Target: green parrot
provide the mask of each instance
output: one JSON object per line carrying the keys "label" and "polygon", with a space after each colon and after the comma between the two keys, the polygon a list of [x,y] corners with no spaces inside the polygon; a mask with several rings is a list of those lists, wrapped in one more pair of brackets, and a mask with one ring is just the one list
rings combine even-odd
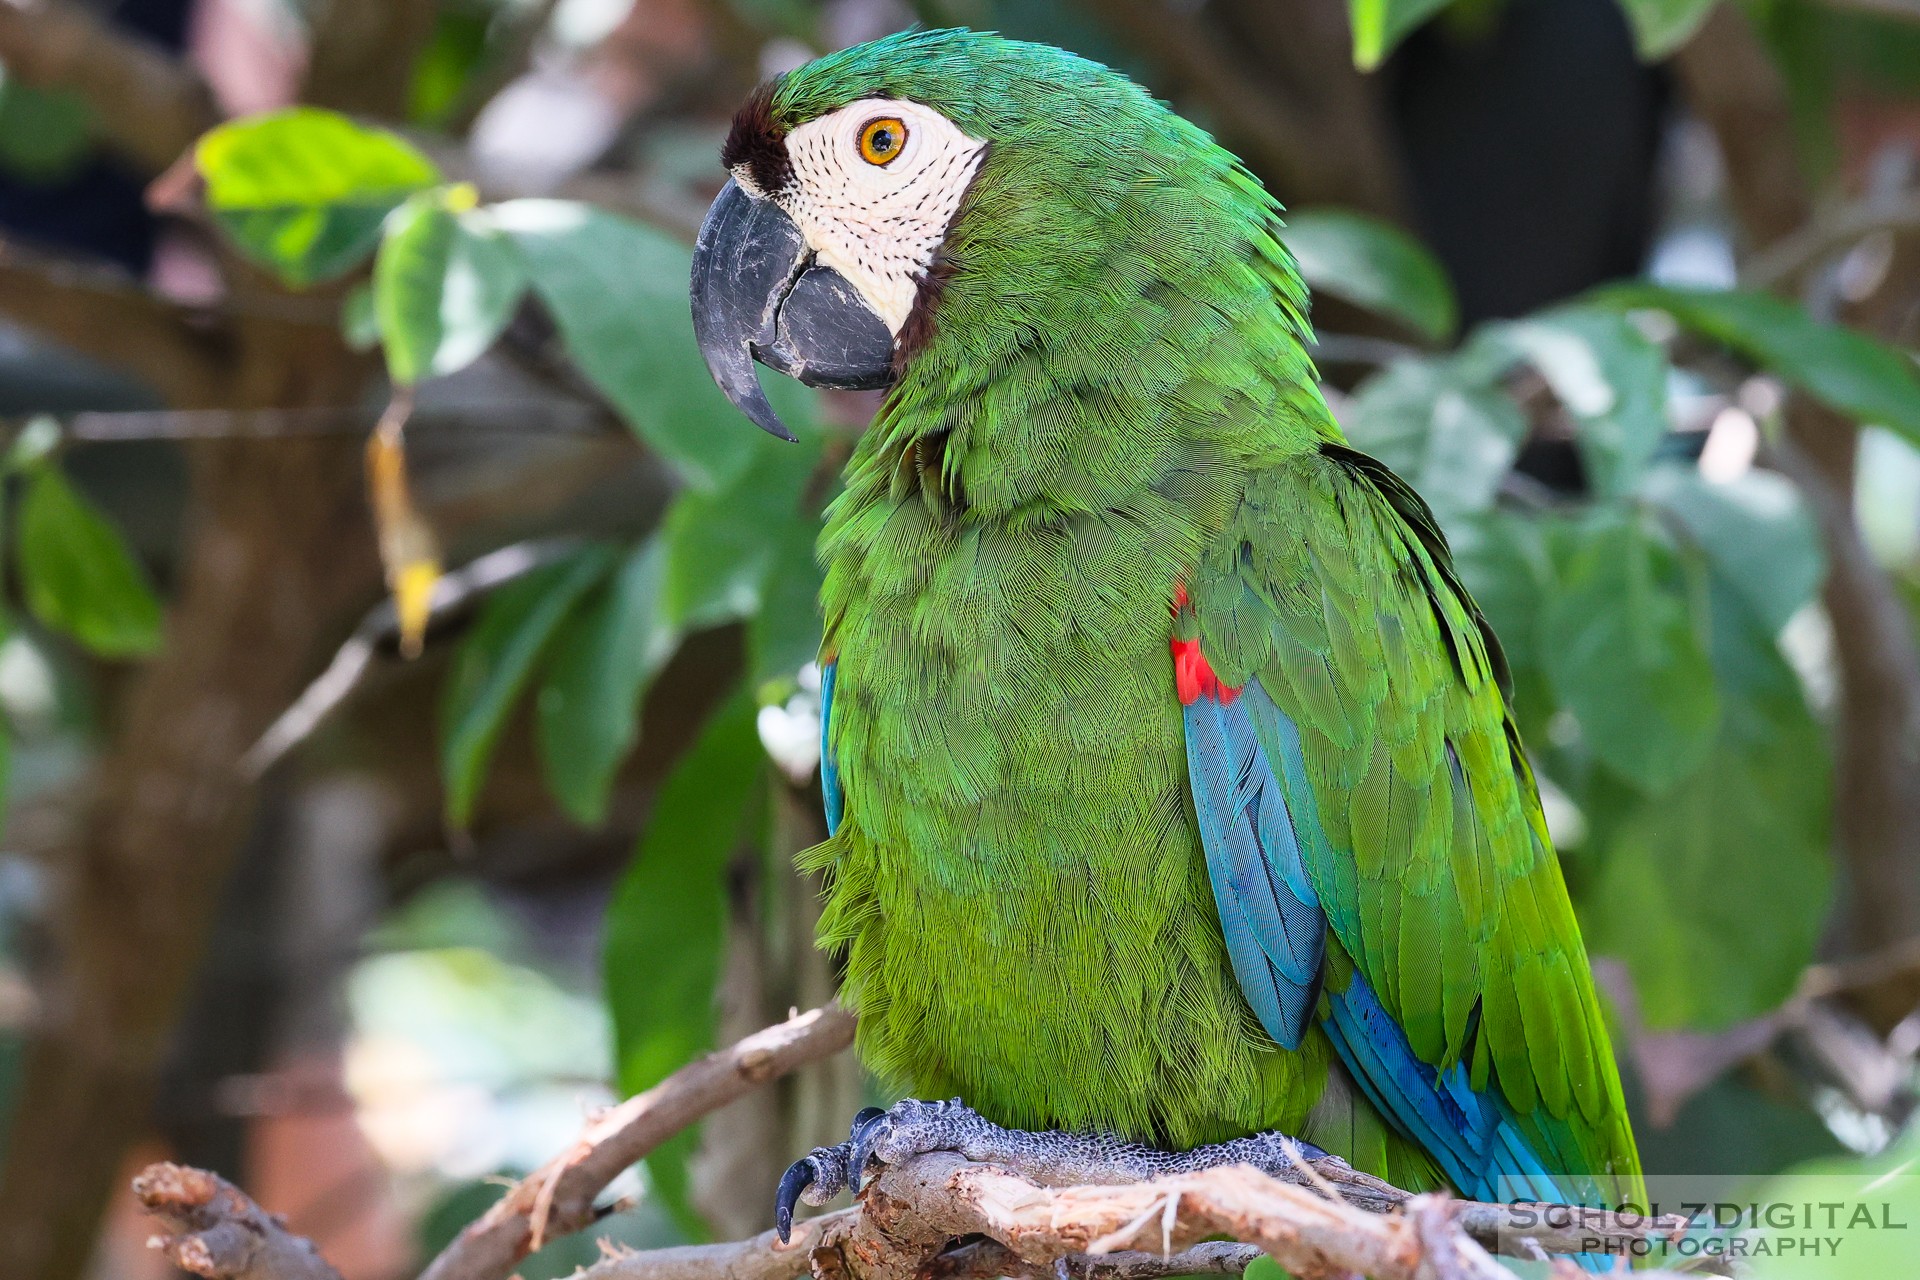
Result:
{"label": "green parrot", "polygon": [[722,154],[730,179],[702,226],[692,274],[695,330],[716,382],[761,427],[786,435],[756,379],[755,361],[817,386],[889,388],[824,526],[823,785],[830,838],[804,857],[828,881],[821,944],[842,950],[865,1063],[919,1098],[857,1116],[850,1140],[796,1162],[775,1197],[783,1235],[796,1199],[821,1204],[879,1161],[948,1148],[1026,1168],[1125,1178],[1241,1160],[1284,1169],[1293,1140],[1409,1189],[1451,1186],[1469,1198],[1644,1203],[1639,1163],[1601,1008],[1509,704],[1503,659],[1421,497],[1382,465],[1346,444],[1315,383],[1305,289],[1282,239],[1281,208],[1237,159],[1120,74],[1050,47],[957,30],[918,30],[828,55],[763,86],[739,111]]}

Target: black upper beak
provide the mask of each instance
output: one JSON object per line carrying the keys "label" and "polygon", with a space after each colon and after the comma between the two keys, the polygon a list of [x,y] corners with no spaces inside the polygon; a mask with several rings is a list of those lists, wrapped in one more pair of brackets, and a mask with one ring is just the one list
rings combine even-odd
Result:
{"label": "black upper beak", "polygon": [[755,198],[730,179],[712,204],[700,231],[693,256],[691,290],[695,335],[713,378],[729,399],[763,429],[787,440],[795,439],[771,407],[753,369],[754,359],[816,388],[869,389],[887,386],[892,380],[893,334],[844,276],[816,262],[792,220],[771,200]]}

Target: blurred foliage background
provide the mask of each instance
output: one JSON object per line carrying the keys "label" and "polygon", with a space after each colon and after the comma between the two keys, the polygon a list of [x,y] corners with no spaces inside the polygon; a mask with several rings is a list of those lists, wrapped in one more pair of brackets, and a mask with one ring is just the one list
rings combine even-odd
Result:
{"label": "blurred foliage background", "polygon": [[[813,530],[873,399],[769,384],[798,447],[753,432],[712,388],[690,339],[686,266],[729,114],[752,84],[821,51],[925,21],[1051,41],[1128,70],[1240,152],[1291,208],[1287,238],[1312,286],[1326,392],[1354,442],[1392,465],[1433,504],[1514,665],[1520,717],[1616,1030],[1649,1169],[1749,1183],[1813,1159],[1900,1158],[1920,1043],[1920,397],[1920,5],[1911,0],[923,0],[0,0],[0,479],[6,573],[0,661],[8,813],[0,853],[0,1273],[17,1280],[158,1274],[120,1189],[137,1163],[163,1155],[226,1172],[315,1240],[351,1280],[406,1276],[518,1174],[564,1147],[591,1106],[650,1085],[703,1049],[831,997],[834,969],[810,947],[815,895],[791,855],[820,838]],[[762,1230],[777,1171],[876,1095],[846,1056],[739,1103],[648,1161],[604,1233],[634,1245]],[[526,1280],[564,1274],[595,1251],[575,1238],[529,1259]]]}

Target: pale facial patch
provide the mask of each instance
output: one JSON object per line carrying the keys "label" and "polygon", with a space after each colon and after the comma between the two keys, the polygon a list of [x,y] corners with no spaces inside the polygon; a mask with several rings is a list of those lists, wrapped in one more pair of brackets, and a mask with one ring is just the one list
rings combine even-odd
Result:
{"label": "pale facial patch", "polygon": [[[936,110],[905,100],[865,99],[793,129],[784,140],[794,178],[772,197],[791,216],[818,259],[851,282],[897,337],[911,312],[921,279],[945,237],[986,148],[986,142],[969,137]],[[869,121],[894,118],[905,126],[906,140],[892,160],[877,166],[862,156],[861,136]],[[751,191],[755,189],[742,165],[733,176]]]}

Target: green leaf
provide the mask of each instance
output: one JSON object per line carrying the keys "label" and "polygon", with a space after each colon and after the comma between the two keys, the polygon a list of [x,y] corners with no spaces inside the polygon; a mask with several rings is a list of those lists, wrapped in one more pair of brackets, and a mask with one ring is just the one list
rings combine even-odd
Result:
{"label": "green leaf", "polygon": [[1526,319],[1489,326],[1475,341],[1497,343],[1533,365],[1579,424],[1578,444],[1593,488],[1602,496],[1618,496],[1632,489],[1669,427],[1665,409],[1668,367],[1664,353],[1621,314],[1595,307],[1562,307]]}
{"label": "green leaf", "polygon": [[778,676],[789,676],[818,656],[822,635],[819,593],[824,579],[815,553],[818,525],[796,519],[789,532],[774,550],[759,605],[747,622],[751,679],[757,684]]}
{"label": "green leaf", "polygon": [[1553,577],[1541,520],[1496,508],[1474,516],[1457,519],[1446,527],[1455,562],[1471,594],[1494,631],[1512,668],[1531,667],[1539,661],[1534,639],[1534,624]]}
{"label": "green leaf", "polygon": [[1825,575],[1825,559],[1818,529],[1796,486],[1774,472],[1752,470],[1729,482],[1709,482],[1690,466],[1661,466],[1648,474],[1641,492],[1679,526],[1705,552],[1713,572],[1744,600],[1768,635],[1775,635],[1817,591]]}
{"label": "green leaf", "polygon": [[472,631],[464,638],[443,691],[442,772],[448,822],[455,827],[467,826],[497,740],[517,699],[553,636],[581,598],[609,573],[616,557],[613,548],[591,544],[504,587],[488,598]]}
{"label": "green leaf", "polygon": [[86,497],[71,485],[56,465],[48,461],[33,468],[19,512],[18,564],[25,601],[30,611],[46,626],[67,633],[94,652],[111,657],[135,656],[155,651],[162,643],[162,608],[144,572],[115,528]]}
{"label": "green leaf", "polygon": [[[758,741],[753,700],[742,689],[729,699],[661,788],[634,859],[617,888],[607,913],[604,952],[605,987],[614,1027],[617,1081],[629,1096],[650,1087],[712,1045],[714,1031],[714,997],[725,944],[727,907],[725,869],[744,836],[766,776],[766,759]],[[691,1142],[682,1141],[653,1153],[648,1164],[654,1186],[685,1220],[685,1157]]]}
{"label": "green leaf", "polygon": [[430,38],[414,64],[407,117],[414,123],[443,129],[476,75],[488,63],[488,34],[498,23],[498,15],[487,6],[462,7],[446,5],[440,6]]}
{"label": "green leaf", "polygon": [[341,300],[340,325],[342,337],[351,350],[370,351],[381,342],[380,320],[375,309],[372,282],[361,282],[350,289]]}
{"label": "green leaf", "polygon": [[384,218],[413,193],[441,182],[440,174],[431,161],[394,133],[362,126],[337,113],[309,107],[294,107],[232,122],[206,133],[195,149],[195,163],[205,182],[208,207],[242,252],[297,288],[341,276],[363,262],[377,243]]}
{"label": "green leaf", "polygon": [[675,501],[662,522],[669,552],[662,609],[670,625],[686,632],[754,616],[761,606],[763,593],[784,552],[796,541],[811,549],[817,524],[799,515],[800,500],[818,457],[818,448],[804,442],[796,446],[759,434],[746,470],[722,491],[685,491]]}
{"label": "green leaf", "polygon": [[1620,0],[1633,28],[1637,50],[1643,61],[1655,61],[1667,57],[1687,42],[1702,23],[1716,0]]}
{"label": "green leaf", "polygon": [[504,329],[527,286],[526,266],[514,245],[492,225],[485,212],[473,209],[471,187],[440,188],[413,196],[389,217],[373,274],[374,308],[392,380],[408,386],[430,375],[446,375],[464,367],[486,350]]}
{"label": "green leaf", "polygon": [[[714,385],[694,340],[687,297],[691,251],[681,243],[636,222],[571,202],[529,198],[494,206],[493,215],[526,256],[534,289],[552,313],[574,361],[612,403],[638,435],[702,488],[718,488],[739,474],[753,454],[757,433]],[[808,423],[807,398],[797,385],[778,390],[775,378],[768,388],[782,414],[797,428]]]}
{"label": "green leaf", "polygon": [[70,90],[48,90],[24,84],[0,67],[0,170],[33,183],[54,183],[71,176],[92,153],[93,116],[84,98]]}
{"label": "green leaf", "polygon": [[1290,212],[1281,237],[1294,256],[1304,279],[1315,289],[1403,322],[1430,340],[1441,343],[1450,337],[1458,324],[1457,301],[1444,269],[1420,243],[1391,224],[1356,213],[1325,208]]}
{"label": "green leaf", "polygon": [[1348,405],[1342,424],[1355,446],[1385,462],[1420,493],[1443,521],[1487,508],[1511,465],[1527,429],[1524,417],[1495,379],[1499,371],[1478,360],[1446,358],[1399,360],[1363,384]]}
{"label": "green leaf", "polygon": [[605,819],[615,772],[638,740],[641,704],[646,688],[674,651],[678,634],[664,623],[660,606],[666,558],[663,542],[653,537],[634,547],[604,586],[568,619],[553,643],[552,655],[537,702],[539,745],[548,788],[568,813],[583,824],[596,825]]}
{"label": "green leaf", "polygon": [[1920,379],[1911,356],[1850,328],[1820,322],[1799,307],[1772,296],[1750,292],[1671,288],[1646,283],[1606,287],[1592,297],[1605,305],[1665,310],[1681,325],[1730,348],[1859,423],[1881,425],[1920,447]]}
{"label": "green leaf", "polygon": [[1354,63],[1363,70],[1374,70],[1403,38],[1428,18],[1449,4],[1452,0],[1347,0],[1353,35]]}
{"label": "green leaf", "polygon": [[1704,642],[1704,604],[1680,560],[1639,517],[1607,513],[1583,526],[1568,529],[1556,554],[1556,577],[1538,621],[1540,658],[1556,696],[1576,717],[1586,744],[1600,761],[1649,795],[1665,792],[1700,765],[1711,745],[1720,715],[1720,701]]}
{"label": "green leaf", "polygon": [[1912,1270],[1914,1224],[1920,1221],[1920,1131],[1910,1127],[1888,1148],[1869,1158],[1827,1158],[1766,1183],[1752,1200],[1760,1206],[1809,1206],[1791,1218],[1775,1213],[1768,1230],[1745,1233],[1754,1259],[1749,1272],[1757,1280],[1858,1280],[1862,1277],[1896,1276]]}
{"label": "green leaf", "polygon": [[1626,960],[1649,1026],[1716,1030],[1773,1009],[1789,996],[1812,957],[1831,901],[1830,753],[1793,674],[1764,626],[1729,589],[1713,592],[1713,667],[1726,707],[1713,746],[1701,766],[1660,798],[1625,807],[1623,815],[1598,814],[1599,874],[1582,899],[1583,929],[1592,951]]}

